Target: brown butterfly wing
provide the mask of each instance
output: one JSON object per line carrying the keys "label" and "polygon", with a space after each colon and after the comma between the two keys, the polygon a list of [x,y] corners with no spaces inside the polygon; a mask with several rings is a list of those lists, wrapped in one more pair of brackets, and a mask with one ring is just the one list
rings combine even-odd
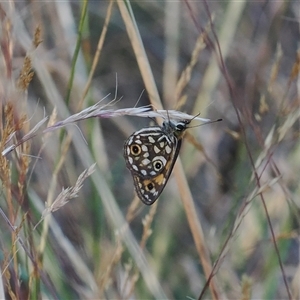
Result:
{"label": "brown butterfly wing", "polygon": [[162,127],[157,126],[145,128],[135,132],[126,140],[124,147],[124,156],[127,167],[131,172],[134,182],[135,189],[139,197],[145,204],[150,205],[154,203],[162,192],[170,176],[179,153],[181,146],[181,138],[190,121],[185,120],[175,123],[171,121],[165,122]]}

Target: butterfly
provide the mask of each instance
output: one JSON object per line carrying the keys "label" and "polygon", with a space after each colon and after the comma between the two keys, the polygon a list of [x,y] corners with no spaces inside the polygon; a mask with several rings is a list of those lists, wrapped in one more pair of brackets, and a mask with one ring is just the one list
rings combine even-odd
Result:
{"label": "butterfly", "polygon": [[163,122],[162,126],[153,126],[141,129],[135,132],[125,141],[124,148],[124,156],[127,168],[130,170],[133,179],[136,192],[141,201],[147,205],[152,205],[160,195],[165,187],[172,171],[180,150],[182,141],[183,134],[191,120],[183,120],[176,122],[171,120],[167,120]]}

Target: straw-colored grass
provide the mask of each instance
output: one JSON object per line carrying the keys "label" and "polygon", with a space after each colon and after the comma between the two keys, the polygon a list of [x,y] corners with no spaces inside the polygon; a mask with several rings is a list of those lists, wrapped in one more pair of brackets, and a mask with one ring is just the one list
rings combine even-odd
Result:
{"label": "straw-colored grass", "polygon": [[[296,299],[300,297],[299,280],[299,176],[300,172],[299,147],[299,84],[300,56],[297,43],[300,35],[299,17],[300,5],[297,1],[284,2],[272,1],[266,3],[241,1],[218,2],[202,1],[163,2],[91,1],[73,2],[0,2],[1,46],[1,138],[0,175],[2,188],[0,209],[1,241],[1,264],[0,299],[219,299]],[[169,118],[190,118],[178,111],[195,116],[183,140],[181,151],[166,187],[156,203],[149,207],[144,205],[135,194],[131,174],[126,168],[123,153],[123,143],[134,131]],[[201,118],[224,121],[199,127]]]}

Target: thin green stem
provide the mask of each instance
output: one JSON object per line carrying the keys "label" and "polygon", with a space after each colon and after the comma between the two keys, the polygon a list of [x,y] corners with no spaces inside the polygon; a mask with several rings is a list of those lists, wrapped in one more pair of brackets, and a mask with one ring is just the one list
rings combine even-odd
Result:
{"label": "thin green stem", "polygon": [[71,75],[69,79],[68,86],[68,88],[66,98],[65,100],[67,105],[69,104],[72,86],[73,85],[75,70],[75,68],[79,53],[81,45],[81,40],[83,28],[87,13],[88,2],[90,1],[86,0],[83,0],[83,4],[81,14],[78,31],[77,40],[74,53],[72,60],[71,69]]}

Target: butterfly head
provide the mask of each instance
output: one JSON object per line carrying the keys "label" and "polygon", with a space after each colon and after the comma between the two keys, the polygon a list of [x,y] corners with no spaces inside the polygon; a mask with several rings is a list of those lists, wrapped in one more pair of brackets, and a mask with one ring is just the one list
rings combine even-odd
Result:
{"label": "butterfly head", "polygon": [[178,139],[182,138],[183,134],[188,127],[188,124],[190,124],[191,120],[181,120],[177,122],[171,120],[165,121],[164,121],[162,126],[166,133],[173,135]]}

